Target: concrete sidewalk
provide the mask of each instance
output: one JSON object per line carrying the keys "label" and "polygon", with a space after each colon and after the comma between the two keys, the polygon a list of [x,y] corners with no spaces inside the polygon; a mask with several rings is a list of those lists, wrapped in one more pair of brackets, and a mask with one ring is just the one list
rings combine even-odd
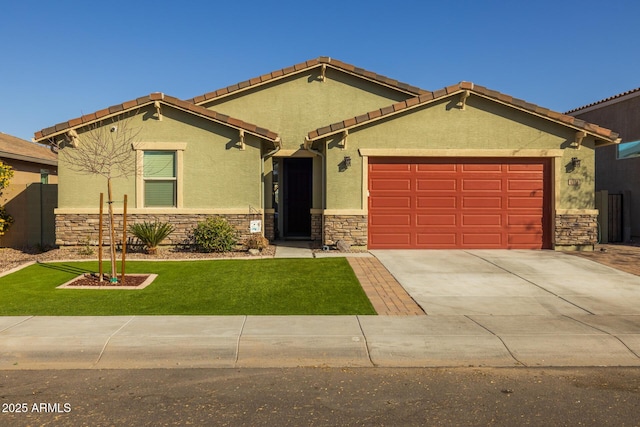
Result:
{"label": "concrete sidewalk", "polygon": [[640,329],[638,316],[604,316],[580,315],[569,318],[565,316],[436,316],[135,316],[101,317],[0,317],[0,369],[63,369],[265,367],[325,366],[334,367],[454,367],[483,366],[496,367],[533,366],[640,366]]}

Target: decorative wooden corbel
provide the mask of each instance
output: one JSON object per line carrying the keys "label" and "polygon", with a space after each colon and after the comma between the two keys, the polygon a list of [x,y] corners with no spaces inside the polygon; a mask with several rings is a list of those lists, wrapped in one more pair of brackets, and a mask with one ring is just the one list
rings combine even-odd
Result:
{"label": "decorative wooden corbel", "polygon": [[470,96],[470,91],[468,90],[464,90],[460,95],[460,101],[455,105],[462,110],[465,110],[466,105],[466,101],[469,96]]}
{"label": "decorative wooden corbel", "polygon": [[159,121],[162,121],[161,105],[159,101],[154,101],[154,106],[156,110],[156,116]]}
{"label": "decorative wooden corbel", "polygon": [[245,150],[246,147],[245,142],[245,133],[243,129],[240,129],[239,132],[239,136],[240,150]]}
{"label": "decorative wooden corbel", "polygon": [[323,83],[324,82],[326,81],[326,64],[322,64],[321,68],[321,72],[320,79]]}
{"label": "decorative wooden corbel", "polygon": [[341,142],[340,140],[339,145],[343,151],[344,150],[345,150],[347,146],[348,129],[343,131]]}
{"label": "decorative wooden corbel", "polygon": [[571,147],[575,148],[576,149],[580,149],[583,140],[586,136],[586,132],[582,131],[577,131],[575,135],[575,141],[571,143]]}
{"label": "decorative wooden corbel", "polygon": [[75,130],[71,129],[66,134],[66,138],[69,145],[70,146],[74,148],[77,148],[79,139],[77,132]]}

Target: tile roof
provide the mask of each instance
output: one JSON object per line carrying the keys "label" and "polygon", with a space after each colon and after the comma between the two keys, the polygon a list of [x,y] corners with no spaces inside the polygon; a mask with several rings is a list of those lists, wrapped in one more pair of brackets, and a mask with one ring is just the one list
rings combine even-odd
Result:
{"label": "tile roof", "polygon": [[194,97],[188,101],[199,105],[206,102],[232,93],[251,88],[294,74],[300,73],[316,67],[321,67],[322,65],[366,79],[411,95],[418,95],[428,92],[417,87],[404,83],[398,81],[329,57],[320,57],[269,73],[223,88]]}
{"label": "tile roof", "polygon": [[224,124],[237,129],[241,129],[267,140],[276,141],[280,139],[277,133],[220,113],[199,106],[162,93],[157,92],[142,97],[106,108],[41,130],[35,133],[34,141],[42,141],[65,132],[71,129],[81,127],[93,123],[97,121],[152,104],[157,101],[170,106],[204,118]]}
{"label": "tile roof", "polygon": [[9,158],[51,165],[57,165],[57,155],[50,150],[48,146],[34,143],[0,132],[0,158]]}
{"label": "tile roof", "polygon": [[573,109],[566,112],[565,114],[572,114],[577,112],[597,105],[602,104],[621,98],[640,92],[640,88],[636,88],[604,99]]}
{"label": "tile roof", "polygon": [[608,142],[617,142],[618,134],[612,131],[565,114],[559,113],[498,92],[469,82],[461,82],[457,84],[433,92],[428,92],[416,97],[405,100],[377,110],[320,128],[308,133],[308,139],[312,141],[324,137],[405,111],[467,91],[471,94],[484,97],[547,119],[568,126],[584,131]]}

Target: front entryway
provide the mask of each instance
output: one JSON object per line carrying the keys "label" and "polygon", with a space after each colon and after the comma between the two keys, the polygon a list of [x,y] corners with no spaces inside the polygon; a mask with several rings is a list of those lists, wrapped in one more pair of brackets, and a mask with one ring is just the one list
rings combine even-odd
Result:
{"label": "front entryway", "polygon": [[312,158],[285,158],[283,161],[283,186],[282,190],[283,194],[283,226],[284,238],[288,238],[311,239],[312,176]]}

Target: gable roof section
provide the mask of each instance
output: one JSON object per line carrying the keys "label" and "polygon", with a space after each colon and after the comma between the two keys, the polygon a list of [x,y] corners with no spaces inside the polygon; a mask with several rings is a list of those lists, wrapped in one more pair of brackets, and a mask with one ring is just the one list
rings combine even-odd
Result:
{"label": "gable roof section", "polygon": [[57,166],[57,155],[44,145],[33,143],[16,137],[0,132],[0,158],[5,158],[19,160],[33,163]]}
{"label": "gable roof section", "polygon": [[220,123],[227,126],[248,132],[263,139],[275,142],[279,142],[279,137],[277,133],[226,115],[222,114],[216,112],[183,100],[157,92],[152,94],[106,108],[102,110],[73,119],[41,130],[35,133],[34,141],[42,141],[64,133],[72,129],[79,128],[99,121],[107,118],[116,116],[120,114],[158,102],[203,118]]}
{"label": "gable roof section", "polygon": [[411,95],[420,95],[428,92],[427,91],[411,85],[404,83],[398,81],[329,57],[319,57],[257,77],[223,88],[193,98],[188,101],[198,105],[229,95],[241,92],[250,89],[296,74],[301,73],[314,68],[329,67],[355,76],[405,93]]}
{"label": "gable roof section", "polygon": [[413,109],[459,94],[465,94],[465,97],[471,94],[495,101],[508,106],[587,133],[608,143],[615,143],[619,142],[618,134],[612,131],[565,114],[559,113],[489,89],[469,82],[462,82],[456,85],[449,86],[434,92],[428,92],[419,96],[402,101],[380,109],[317,129],[309,133],[307,139],[312,141],[354,128]]}
{"label": "gable roof section", "polygon": [[569,111],[564,114],[573,115],[587,112],[588,111],[604,107],[613,104],[624,101],[628,99],[640,96],[640,88],[636,88],[604,99],[599,101],[576,108]]}

